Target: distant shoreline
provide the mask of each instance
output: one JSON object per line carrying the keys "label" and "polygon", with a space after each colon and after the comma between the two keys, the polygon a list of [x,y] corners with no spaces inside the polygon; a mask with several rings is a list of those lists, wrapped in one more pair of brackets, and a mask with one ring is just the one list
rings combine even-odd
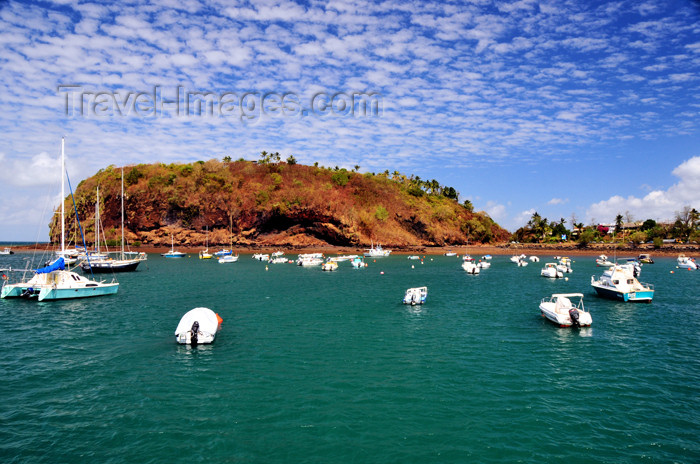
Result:
{"label": "distant shoreline", "polygon": [[[454,252],[460,255],[469,254],[477,257],[488,254],[495,255],[515,255],[524,254],[528,255],[571,256],[596,256],[604,254],[610,257],[617,255],[621,257],[635,257],[644,252],[656,256],[676,257],[680,254],[695,255],[700,254],[700,245],[668,244],[658,250],[647,244],[633,249],[629,245],[593,244],[586,248],[580,248],[575,244],[516,244],[506,243],[492,245],[444,246],[384,247],[392,250],[392,254],[405,255],[419,254],[428,255],[442,255],[447,252]],[[361,254],[367,249],[362,247],[323,246],[293,247],[282,247],[262,245],[257,247],[232,247],[235,253],[249,254],[258,253],[271,253],[275,251],[283,251],[288,254],[293,254],[319,252],[329,255],[338,254]],[[33,245],[9,245],[13,251],[42,251],[53,248],[47,243]],[[161,246],[131,247],[131,251],[161,254],[169,251],[171,247]],[[205,246],[177,246],[177,250],[196,255]],[[214,252],[225,247],[210,247],[209,251]]]}

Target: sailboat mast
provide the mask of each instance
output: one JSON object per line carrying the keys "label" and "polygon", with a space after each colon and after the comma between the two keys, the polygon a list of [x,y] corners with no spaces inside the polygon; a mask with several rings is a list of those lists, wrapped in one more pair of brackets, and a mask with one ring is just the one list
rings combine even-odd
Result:
{"label": "sailboat mast", "polygon": [[120,259],[124,260],[124,185],[123,166],[121,172],[121,255]]}
{"label": "sailboat mast", "polygon": [[65,213],[65,173],[65,164],[64,143],[65,137],[62,137],[61,154],[61,247],[62,255],[65,250],[65,223],[64,219]]}
{"label": "sailboat mast", "polygon": [[98,185],[96,192],[95,218],[95,249],[98,255],[100,251],[99,244],[99,228],[100,222],[99,199],[99,187]]}

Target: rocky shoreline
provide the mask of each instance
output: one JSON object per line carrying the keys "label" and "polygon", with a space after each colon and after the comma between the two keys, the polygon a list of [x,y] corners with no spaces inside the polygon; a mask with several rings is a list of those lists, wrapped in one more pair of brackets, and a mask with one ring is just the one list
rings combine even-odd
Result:
{"label": "rocky shoreline", "polygon": [[[571,256],[596,256],[603,254],[613,257],[616,253],[619,257],[635,257],[642,253],[646,253],[656,256],[675,257],[681,254],[692,255],[700,255],[700,245],[680,244],[667,244],[658,249],[654,249],[652,245],[644,245],[637,247],[618,244],[590,244],[585,248],[580,248],[576,243],[550,244],[524,244],[503,243],[494,245],[484,244],[446,247],[439,246],[385,247],[392,250],[392,254],[405,254],[442,255],[447,252],[455,252],[461,255],[470,254],[476,257],[487,254],[496,255],[513,255],[524,254],[528,255]],[[362,254],[367,249],[361,247],[323,246],[316,245],[310,246],[282,247],[260,246],[233,246],[234,253],[250,254],[255,253],[270,253],[276,251],[283,251],[289,254],[320,252],[327,255],[340,254]],[[131,247],[131,251],[136,251],[150,253],[166,253],[171,247],[159,246]],[[54,249],[50,244],[12,246],[13,251],[42,251],[49,248]],[[205,248],[202,246],[176,246],[176,250],[195,254]],[[223,247],[210,247],[210,252],[215,252]]]}

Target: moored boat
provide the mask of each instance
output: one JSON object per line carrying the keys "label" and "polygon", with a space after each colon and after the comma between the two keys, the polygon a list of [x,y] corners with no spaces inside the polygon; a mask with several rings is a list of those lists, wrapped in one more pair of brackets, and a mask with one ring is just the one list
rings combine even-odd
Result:
{"label": "moored boat", "polygon": [[614,265],[613,261],[609,261],[607,256],[603,254],[600,254],[596,260],[596,265],[599,266],[606,267],[610,267]]}
{"label": "moored boat", "polygon": [[239,256],[237,255],[233,255],[229,254],[231,255],[226,255],[222,256],[218,259],[218,263],[224,264],[227,263],[233,263],[238,261],[239,260]]}
{"label": "moored boat", "polygon": [[[585,311],[583,304],[583,293],[567,293],[565,294],[553,294],[549,299],[545,298],[541,300],[539,307],[542,315],[555,324],[561,327],[583,327],[592,325],[592,318],[589,312]],[[570,298],[576,298],[578,301],[575,305]]]}
{"label": "moored boat", "polygon": [[374,258],[379,257],[385,257],[390,256],[391,250],[384,250],[379,243],[375,246],[372,242],[371,248],[366,250],[364,254],[365,257],[370,257]]}
{"label": "moored boat", "polygon": [[638,256],[638,260],[640,263],[649,264],[653,264],[654,262],[650,254],[649,254],[643,253],[645,254],[641,254]]}
{"label": "moored boat", "polygon": [[651,284],[639,282],[635,276],[627,269],[620,266],[614,266],[604,271],[600,278],[591,277],[591,285],[596,291],[598,295],[603,297],[617,300],[637,302],[651,302],[654,294],[654,288]]}
{"label": "moored boat", "polygon": [[321,269],[324,271],[334,271],[338,269],[338,263],[335,261],[329,260],[322,264]]}
{"label": "moored boat", "polygon": [[213,342],[220,326],[222,320],[218,314],[208,308],[202,307],[197,307],[187,312],[181,319],[175,331],[175,335],[177,343],[195,346],[199,344],[208,344]]}
{"label": "moored boat", "polygon": [[564,276],[562,271],[558,269],[557,263],[553,263],[549,262],[551,263],[546,263],[541,272],[541,276],[549,278],[563,278]]}
{"label": "moored boat", "polygon": [[424,304],[427,298],[427,287],[418,287],[414,288],[410,288],[406,290],[405,295],[403,299],[403,304],[418,305]]}
{"label": "moored boat", "polygon": [[472,275],[476,275],[480,273],[480,268],[472,257],[466,254],[463,258],[462,267],[468,274]]}
{"label": "moored boat", "polygon": [[90,280],[77,273],[67,270],[63,258],[59,259],[50,265],[36,270],[34,276],[29,281],[12,284],[5,280],[0,293],[0,298],[37,298],[38,301],[82,298],[114,294],[118,291],[119,283],[115,281],[110,282]]}
{"label": "moored boat", "polygon": [[677,259],[677,267],[683,269],[693,270],[697,270],[698,266],[694,259],[681,254]]}
{"label": "moored boat", "polygon": [[186,253],[178,251],[174,249],[174,238],[172,234],[171,235],[171,250],[165,253],[163,253],[160,255],[166,258],[182,258],[186,256]]}
{"label": "moored boat", "polygon": [[[119,284],[114,278],[111,282],[91,280],[67,269],[66,258],[60,257],[49,265],[34,271],[33,277],[26,281],[14,283],[9,283],[9,279],[3,278],[3,283],[0,298],[35,298],[39,301],[52,300],[82,298],[114,294],[119,290]],[[64,139],[62,139],[61,150],[61,211],[60,215],[61,227],[61,252],[65,252],[65,180],[67,176],[65,168],[65,160]],[[75,213],[77,219],[77,209]]]}

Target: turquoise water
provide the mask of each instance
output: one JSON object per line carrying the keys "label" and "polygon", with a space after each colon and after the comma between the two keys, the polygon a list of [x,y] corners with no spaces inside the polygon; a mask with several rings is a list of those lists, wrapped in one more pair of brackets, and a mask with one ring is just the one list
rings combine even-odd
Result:
{"label": "turquoise water", "polygon": [[[579,463],[700,462],[700,304],[697,290],[700,273],[677,270],[673,259],[658,259],[656,264],[644,266],[641,280],[655,284],[657,293],[652,304],[627,304],[596,298],[590,287],[590,276],[602,272],[589,257],[576,257],[568,282],[538,277],[544,261],[521,269],[499,255],[480,276],[466,276],[457,257],[427,257],[423,264],[398,256],[375,260],[367,269],[355,270],[346,261],[333,273],[290,265],[268,265],[242,255],[239,263],[223,265],[194,257],[176,260],[150,255],[146,266],[135,273],[119,275],[119,294],[90,300],[47,302],[0,300],[0,332],[5,337],[0,365],[0,463],[126,463],[200,462],[229,463],[373,463],[556,462]],[[590,329],[559,329],[539,316],[538,301],[554,292],[583,292],[594,323]],[[173,332],[182,314],[196,306],[211,307],[225,320],[214,344],[193,349],[175,344]],[[407,287],[424,285],[429,287],[428,303],[416,309],[399,304]],[[0,259],[0,267],[22,263],[22,253]]]}

